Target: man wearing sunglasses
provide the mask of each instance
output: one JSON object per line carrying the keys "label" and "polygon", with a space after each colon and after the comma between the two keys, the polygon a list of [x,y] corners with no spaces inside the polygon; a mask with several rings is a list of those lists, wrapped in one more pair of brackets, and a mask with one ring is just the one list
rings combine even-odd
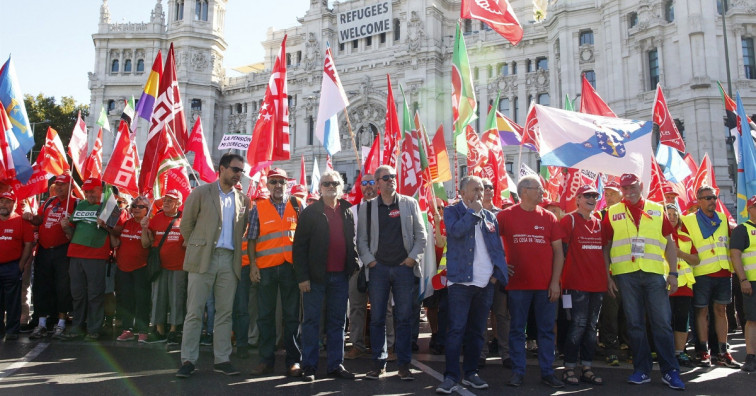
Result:
{"label": "man wearing sunglasses", "polygon": [[418,203],[414,198],[396,193],[396,170],[386,164],[375,169],[374,176],[378,184],[379,197],[361,206],[359,213],[357,243],[360,257],[363,263],[368,263],[370,286],[368,291],[372,309],[371,316],[371,337],[372,355],[375,367],[365,375],[369,379],[379,379],[385,372],[387,355],[386,350],[386,313],[390,292],[393,297],[395,306],[394,317],[397,324],[396,331],[395,349],[399,366],[399,377],[403,380],[415,379],[409,368],[411,357],[413,300],[417,297],[413,292],[415,276],[421,277],[419,264],[424,253],[426,234]]}
{"label": "man wearing sunglasses", "polygon": [[[692,268],[696,281],[693,287],[693,306],[696,312],[697,354],[701,366],[707,367],[714,363],[720,366],[732,368],[740,368],[739,364],[735,362],[727,349],[727,338],[728,322],[726,307],[732,300],[732,265],[729,254],[729,242],[730,230],[726,216],[717,210],[717,196],[714,188],[706,185],[699,188],[696,195],[700,207],[696,212],[683,216],[681,230],[689,234],[701,262]],[[709,336],[709,304],[713,304],[714,320],[718,345],[711,345],[712,352],[717,352],[717,356],[712,360],[707,343]]]}
{"label": "man wearing sunglasses", "polygon": [[244,159],[240,155],[228,153],[222,156],[219,163],[219,181],[196,187],[186,199],[180,230],[185,240],[186,250],[183,268],[188,274],[186,312],[181,349],[182,365],[175,376],[186,379],[194,372],[199,353],[199,347],[204,309],[209,297],[213,292],[216,312],[213,335],[214,371],[227,375],[239,374],[230,361],[231,352],[232,312],[236,288],[241,276],[242,238],[246,228],[250,202],[248,197],[234,187],[240,180],[243,173]]}
{"label": "man wearing sunglasses", "polygon": [[338,172],[330,170],[324,173],[320,181],[320,189],[321,199],[304,209],[298,222],[293,245],[294,268],[299,289],[302,293],[303,310],[302,331],[302,347],[303,351],[302,364],[304,373],[303,380],[308,383],[314,381],[319,359],[319,349],[321,316],[325,315],[325,327],[327,354],[327,373],[329,377],[353,380],[355,376],[344,368],[344,335],[350,276],[358,269],[356,248],[354,242],[355,233],[353,213],[350,209],[351,204],[341,198],[344,186],[341,176]]}
{"label": "man wearing sunglasses", "polygon": [[283,169],[273,167],[268,174],[267,187],[270,192],[270,198],[256,200],[249,214],[248,247],[247,251],[250,259],[250,278],[252,282],[259,285],[257,290],[258,304],[259,353],[260,361],[252,371],[253,376],[272,374],[275,361],[276,337],[276,313],[277,297],[280,290],[283,323],[284,345],[286,352],[285,361],[288,375],[292,377],[302,377],[302,371],[300,365],[301,358],[299,326],[300,294],[293,266],[292,246],[302,204],[296,197],[285,197],[287,174]]}
{"label": "man wearing sunglasses", "polygon": [[[651,381],[650,375],[653,364],[647,333],[646,318],[649,320],[663,381],[672,389],[682,390],[686,388],[679,375],[679,365],[674,352],[674,339],[671,323],[671,310],[668,295],[677,291],[677,248],[672,236],[674,229],[666,215],[664,207],[660,204],[643,199],[641,180],[635,174],[623,174],[619,180],[624,198],[621,202],[610,207],[602,222],[604,260],[610,274],[608,278],[608,291],[612,296],[619,288],[626,317],[634,370],[627,380],[629,384],[641,385]],[[665,278],[665,264],[669,267],[669,275]]]}

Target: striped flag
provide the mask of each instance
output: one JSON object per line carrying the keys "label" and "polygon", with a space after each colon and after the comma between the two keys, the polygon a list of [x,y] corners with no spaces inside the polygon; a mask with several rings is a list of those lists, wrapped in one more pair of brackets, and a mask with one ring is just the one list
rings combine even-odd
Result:
{"label": "striped flag", "polygon": [[154,108],[156,99],[158,95],[158,90],[163,72],[163,65],[161,52],[158,51],[151,70],[136,108],[136,112],[138,116],[148,121],[150,121]]}
{"label": "striped flag", "polygon": [[327,43],[320,95],[320,100],[316,125],[315,130],[315,134],[324,146],[327,152],[332,156],[336,153],[341,150],[341,145],[338,126],[338,113],[346,109],[349,103],[341,83],[336,69],[330,47]]}

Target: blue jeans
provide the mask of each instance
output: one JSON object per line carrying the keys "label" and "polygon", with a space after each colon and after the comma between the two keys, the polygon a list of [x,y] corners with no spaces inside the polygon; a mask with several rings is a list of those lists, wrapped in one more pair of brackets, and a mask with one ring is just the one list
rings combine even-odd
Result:
{"label": "blue jeans", "polygon": [[658,356],[661,372],[665,373],[673,369],[679,370],[679,365],[674,353],[674,341],[671,323],[671,310],[665,280],[662,275],[640,271],[623,274],[614,277],[622,295],[623,306],[627,319],[628,334],[635,372],[650,374],[653,365],[650,348],[646,332],[646,316],[650,322],[655,348]]}
{"label": "blue jeans", "polygon": [[490,283],[485,287],[469,286],[454,284],[448,287],[448,299],[454,302],[449,305],[448,330],[446,344],[446,369],[444,376],[457,382],[461,379],[459,359],[463,342],[464,344],[464,358],[463,367],[465,377],[478,372],[478,362],[485,339],[485,334],[487,327],[487,321],[493,300],[494,285]]}
{"label": "blue jeans", "polygon": [[565,360],[565,366],[573,369],[576,365],[579,354],[583,366],[590,367],[595,353],[597,333],[597,325],[603,298],[603,292],[591,292],[572,290],[568,292],[572,300],[571,317],[564,346]]}
{"label": "blue jeans", "polygon": [[296,280],[292,264],[285,262],[281,265],[260,269],[261,278],[258,289],[258,302],[259,310],[257,323],[259,330],[259,355],[262,363],[272,367],[275,361],[276,333],[276,327],[275,318],[278,293],[280,288],[283,326],[283,341],[286,352],[286,364],[287,368],[301,361],[299,325],[300,293]]}
{"label": "blue jeans", "polygon": [[232,326],[236,341],[237,350],[241,349],[248,348],[249,344],[249,329],[250,325],[249,304],[249,295],[251,283],[250,276],[250,266],[242,266],[240,279],[237,285],[233,307]]}
{"label": "blue jeans", "polygon": [[[554,327],[556,315],[556,302],[549,302],[547,290],[509,290],[509,307],[511,319],[509,338],[510,356],[513,362],[513,373],[525,376],[526,358],[525,343],[526,339],[525,330],[528,320],[529,308],[533,303],[537,329],[538,357],[542,377],[553,375],[554,371],[552,367],[554,360],[555,340]],[[455,303],[450,301],[450,307]]]}
{"label": "blue jeans", "polygon": [[347,276],[342,272],[329,272],[326,276],[326,283],[310,282],[310,292],[303,293],[302,351],[303,349],[302,368],[316,370],[319,359],[319,340],[321,316],[325,302],[325,326],[327,357],[327,372],[332,372],[338,369],[343,362],[345,335],[345,326],[349,284]]}
{"label": "blue jeans", "polygon": [[390,266],[378,263],[370,271],[370,283],[368,291],[371,305],[371,330],[370,334],[373,359],[377,367],[385,367],[387,355],[386,346],[386,335],[385,322],[389,293],[392,293],[395,306],[393,313],[396,326],[396,336],[394,348],[399,365],[408,365],[411,360],[411,334],[413,302],[417,297],[414,293],[414,274],[412,268],[402,265]]}

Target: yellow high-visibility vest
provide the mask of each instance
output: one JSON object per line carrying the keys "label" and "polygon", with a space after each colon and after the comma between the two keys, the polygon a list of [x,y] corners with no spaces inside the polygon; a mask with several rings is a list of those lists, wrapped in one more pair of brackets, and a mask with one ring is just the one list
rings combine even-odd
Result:
{"label": "yellow high-visibility vest", "polygon": [[[619,275],[640,270],[646,272],[664,275],[665,260],[663,256],[666,246],[667,240],[662,234],[662,228],[665,210],[662,205],[646,200],[643,209],[638,229],[635,225],[629,211],[623,201],[609,208],[608,214],[614,233],[610,252],[611,262],[610,269],[613,275]],[[642,251],[633,254],[633,243],[639,248],[642,246]]]}
{"label": "yellow high-visibility vest", "polygon": [[686,228],[697,251],[700,261],[698,265],[693,266],[693,272],[694,276],[700,276],[715,273],[723,269],[732,272],[732,266],[729,254],[729,247],[728,224],[726,216],[720,212],[715,212],[721,221],[720,225],[711,237],[704,239],[700,229],[697,218],[695,213],[683,216],[681,219]]}

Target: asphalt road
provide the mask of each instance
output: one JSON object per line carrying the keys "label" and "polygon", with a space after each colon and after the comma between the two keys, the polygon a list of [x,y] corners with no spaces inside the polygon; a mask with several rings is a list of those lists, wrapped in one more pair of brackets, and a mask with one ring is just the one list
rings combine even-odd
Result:
{"label": "asphalt road", "polygon": [[[413,366],[417,380],[410,382],[400,381],[396,375],[397,365],[389,362],[387,376],[379,381],[366,380],[363,375],[371,368],[370,359],[364,358],[344,362],[346,368],[358,374],[355,381],[339,380],[325,377],[325,357],[321,355],[320,371],[314,383],[305,383],[284,376],[283,352],[279,351],[274,375],[266,377],[253,377],[249,374],[257,359],[255,350],[249,359],[242,360],[232,357],[232,362],[243,374],[229,377],[212,371],[212,347],[202,347],[197,371],[190,379],[179,379],[174,376],[179,364],[179,351],[167,349],[165,344],[140,345],[135,342],[117,343],[110,338],[96,343],[82,341],[68,342],[47,340],[31,341],[25,334],[17,341],[0,342],[0,395],[130,395],[183,394],[222,395],[241,394],[270,395],[327,395],[341,393],[348,395],[375,394],[403,395],[408,394],[433,394],[444,370],[444,357],[426,354],[429,333],[421,333],[420,352],[413,355]],[[499,358],[489,358],[479,375],[491,384],[489,390],[460,390],[460,395],[513,395],[586,393],[620,395],[670,395],[676,392],[663,385],[656,365],[651,384],[628,385],[625,380],[632,371],[632,365],[624,360],[619,367],[608,367],[600,356],[596,358],[595,371],[606,381],[604,386],[580,385],[554,390],[541,384],[536,356],[529,353],[527,374],[523,387],[512,388],[505,385],[511,373],[502,367]],[[687,385],[687,394],[731,395],[756,395],[756,373],[750,374],[738,370],[723,368],[695,368],[683,370],[682,377]],[[731,350],[736,360],[742,362],[746,356],[742,333],[730,334]],[[557,375],[561,375],[561,368],[557,367]]]}

